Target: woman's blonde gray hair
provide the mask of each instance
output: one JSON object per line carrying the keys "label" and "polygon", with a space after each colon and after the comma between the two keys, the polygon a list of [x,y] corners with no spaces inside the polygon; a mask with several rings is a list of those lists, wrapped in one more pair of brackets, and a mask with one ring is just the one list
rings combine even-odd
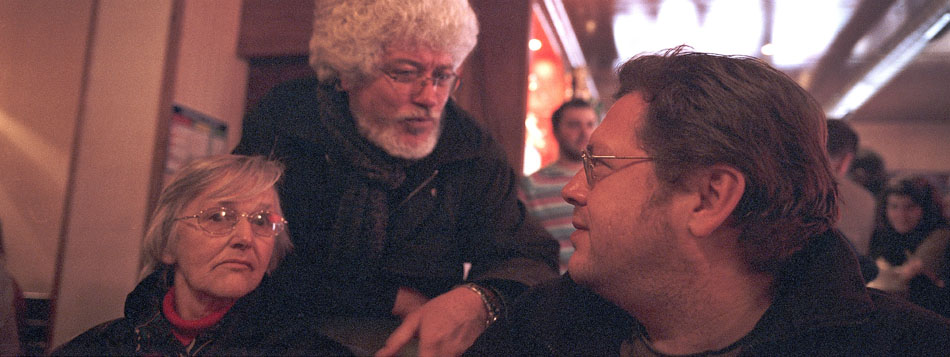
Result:
{"label": "woman's blonde gray hair", "polygon": [[[275,187],[283,174],[284,168],[280,162],[269,160],[262,156],[250,156],[225,154],[195,159],[180,169],[161,193],[158,202],[150,220],[143,243],[142,255],[143,267],[143,277],[163,265],[162,256],[169,246],[177,243],[177,237],[175,232],[176,218],[194,212],[181,212],[187,205],[199,197],[221,201],[241,201],[251,199]],[[293,247],[286,229],[275,237],[274,247],[267,271],[272,272],[284,257]]]}
{"label": "woman's blonde gray hair", "polygon": [[453,68],[458,68],[477,43],[478,25],[476,16],[466,0],[316,0],[312,37],[310,41],[310,63],[320,82],[331,82],[341,79],[355,83],[361,83],[373,77],[382,56],[388,47],[410,50],[421,48],[449,53],[453,61]]}

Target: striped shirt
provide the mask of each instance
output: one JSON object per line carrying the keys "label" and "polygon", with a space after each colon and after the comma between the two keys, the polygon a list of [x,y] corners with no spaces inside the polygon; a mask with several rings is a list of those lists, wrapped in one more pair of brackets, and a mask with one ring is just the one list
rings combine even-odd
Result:
{"label": "striped shirt", "polygon": [[533,215],[539,222],[560,243],[560,251],[559,256],[561,273],[566,270],[567,263],[574,249],[569,237],[575,230],[572,224],[573,206],[567,203],[561,196],[561,190],[564,186],[574,175],[577,171],[556,162],[522,179],[520,185],[519,196],[525,204],[529,213]]}

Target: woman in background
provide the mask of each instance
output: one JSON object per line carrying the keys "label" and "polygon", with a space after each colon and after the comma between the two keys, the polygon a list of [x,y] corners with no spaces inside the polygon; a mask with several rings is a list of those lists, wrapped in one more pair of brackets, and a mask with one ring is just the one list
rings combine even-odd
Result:
{"label": "woman in background", "polygon": [[947,316],[950,305],[947,284],[950,279],[950,256],[947,248],[950,243],[950,226],[942,214],[943,210],[932,185],[922,178],[916,177],[899,180],[886,187],[881,197],[876,227],[870,243],[870,254],[880,269],[880,274],[868,286],[902,295],[917,304]]}
{"label": "woman in background", "polygon": [[54,355],[337,355],[349,353],[342,346],[309,331],[307,326],[282,324],[264,318],[262,297],[257,288],[264,278],[265,273],[273,270],[292,247],[274,185],[281,177],[283,169],[279,163],[256,156],[222,155],[196,160],[180,170],[161,194],[143,243],[144,278],[126,299],[125,317],[98,325],[54,351]]}

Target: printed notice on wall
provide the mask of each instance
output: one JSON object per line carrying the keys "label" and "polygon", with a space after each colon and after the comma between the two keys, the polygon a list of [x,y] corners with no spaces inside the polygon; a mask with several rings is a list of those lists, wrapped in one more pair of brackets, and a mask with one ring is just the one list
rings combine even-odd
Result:
{"label": "printed notice on wall", "polygon": [[169,177],[194,158],[217,154],[227,153],[227,124],[221,121],[180,105],[173,105],[174,114],[170,124],[167,157],[165,167],[165,183],[169,182]]}

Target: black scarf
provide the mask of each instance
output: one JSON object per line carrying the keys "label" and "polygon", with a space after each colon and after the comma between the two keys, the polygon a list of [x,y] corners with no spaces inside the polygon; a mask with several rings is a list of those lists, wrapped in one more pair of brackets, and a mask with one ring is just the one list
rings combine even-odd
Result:
{"label": "black scarf", "polygon": [[[332,259],[331,264],[342,264],[361,267],[358,277],[369,277],[377,266],[385,241],[389,211],[387,192],[400,187],[406,179],[405,163],[390,156],[363,138],[357,131],[355,120],[349,110],[347,93],[328,88],[317,91],[321,118],[327,150],[326,156],[333,175],[341,175],[344,186],[339,206],[329,238],[331,250],[328,255]],[[352,264],[358,261],[362,264]]]}

